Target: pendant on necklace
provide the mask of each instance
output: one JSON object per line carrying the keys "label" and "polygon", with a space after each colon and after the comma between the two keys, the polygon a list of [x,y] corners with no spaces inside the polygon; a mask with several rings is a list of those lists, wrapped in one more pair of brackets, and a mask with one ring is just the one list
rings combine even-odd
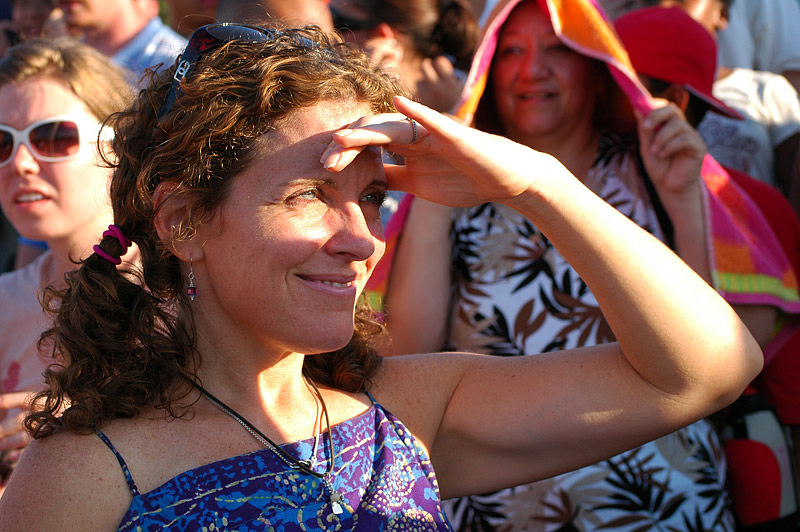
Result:
{"label": "pendant on necklace", "polygon": [[334,489],[327,476],[323,478],[324,485],[328,488],[330,494],[330,498],[332,510],[335,515],[339,515],[343,513],[343,508],[341,503],[344,501],[343,497],[338,491]]}

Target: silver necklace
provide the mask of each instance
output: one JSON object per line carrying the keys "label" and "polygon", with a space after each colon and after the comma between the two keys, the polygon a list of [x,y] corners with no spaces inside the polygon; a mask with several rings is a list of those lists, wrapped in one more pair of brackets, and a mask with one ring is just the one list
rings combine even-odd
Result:
{"label": "silver necklace", "polygon": [[[315,442],[310,460],[298,460],[282,449],[252,424],[230,407],[195,382],[191,382],[210,402],[223,412],[235,420],[258,441],[272,452],[290,468],[319,478],[329,493],[333,513],[337,515],[343,513],[342,503],[345,498],[330,484],[335,461],[335,453],[328,412],[323,397],[314,383],[304,378],[306,385],[313,389],[313,394],[317,403],[317,412],[315,416]],[[326,423],[330,453],[330,460],[327,470],[323,473],[318,473],[312,469],[312,464],[315,459],[319,434],[316,430],[316,422],[319,417],[319,410],[320,404]]]}

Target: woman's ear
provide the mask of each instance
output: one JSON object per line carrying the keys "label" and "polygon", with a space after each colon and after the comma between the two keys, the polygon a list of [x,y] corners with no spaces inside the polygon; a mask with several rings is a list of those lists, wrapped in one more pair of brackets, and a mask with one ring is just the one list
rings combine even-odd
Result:
{"label": "woman's ear", "polygon": [[685,113],[686,113],[689,104],[690,94],[682,85],[675,83],[671,83],[663,93],[657,96],[666,99],[674,103]]}
{"label": "woman's ear", "polygon": [[198,238],[192,238],[193,229],[189,224],[189,209],[184,195],[177,193],[178,184],[170,182],[162,182],[157,185],[153,194],[154,216],[154,226],[160,239],[171,252],[181,260],[187,261],[191,258],[194,261],[202,259],[203,248]]}
{"label": "woman's ear", "polygon": [[[730,17],[730,4],[724,3],[720,10],[720,15],[716,25],[717,32],[721,31],[727,28],[729,23]],[[716,38],[716,35],[713,36]]]}

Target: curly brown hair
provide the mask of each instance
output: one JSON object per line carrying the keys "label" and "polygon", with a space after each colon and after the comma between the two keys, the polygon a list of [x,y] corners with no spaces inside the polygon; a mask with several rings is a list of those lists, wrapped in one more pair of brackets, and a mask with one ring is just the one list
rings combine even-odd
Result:
{"label": "curly brown hair", "polygon": [[[35,408],[24,423],[35,438],[42,438],[60,427],[79,433],[92,432],[111,419],[131,417],[149,408],[164,409],[169,416],[180,417],[188,413],[186,401],[200,361],[195,350],[192,316],[178,259],[169,252],[171,242],[161,242],[154,225],[154,191],[160,182],[174,185],[166,202],[179,195],[188,207],[186,218],[173,238],[191,239],[193,228],[215,216],[234,179],[254,159],[257,143],[275,124],[298,108],[311,106],[321,101],[366,102],[374,112],[391,112],[393,96],[403,91],[391,78],[372,68],[363,53],[310,26],[299,29],[282,29],[266,42],[231,41],[200,55],[171,110],[159,119],[158,114],[170,88],[176,67],[155,75],[131,108],[113,117],[115,166],[111,189],[115,223],[138,247],[142,259],[135,270],[120,270],[96,253],[83,261],[80,268],[67,276],[68,288],[62,291],[47,290],[45,304],[55,315],[54,325],[41,339],[51,343],[57,363],[44,373],[48,388],[35,397]],[[370,345],[382,328],[369,308],[359,304],[353,338],[345,349],[305,358],[304,373],[314,381],[347,391],[365,390],[381,359]],[[99,245],[109,254],[119,256],[122,249],[118,239],[106,236]]]}

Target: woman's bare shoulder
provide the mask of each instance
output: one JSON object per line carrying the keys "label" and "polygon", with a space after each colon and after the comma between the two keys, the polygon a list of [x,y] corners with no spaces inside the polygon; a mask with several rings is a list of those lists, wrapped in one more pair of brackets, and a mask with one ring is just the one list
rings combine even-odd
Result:
{"label": "woman's bare shoulder", "polygon": [[463,374],[464,370],[485,357],[478,355],[459,353],[429,353],[423,354],[393,356],[384,359],[378,372],[373,379],[374,386],[371,391],[375,399],[405,423],[417,438],[427,445],[432,443],[450,399]]}
{"label": "woman's bare shoulder", "polygon": [[60,431],[39,440],[34,440],[25,450],[0,501],[0,531],[13,530],[115,530],[131,500],[131,495],[121,468],[115,456],[96,434],[80,435],[64,431]]}

